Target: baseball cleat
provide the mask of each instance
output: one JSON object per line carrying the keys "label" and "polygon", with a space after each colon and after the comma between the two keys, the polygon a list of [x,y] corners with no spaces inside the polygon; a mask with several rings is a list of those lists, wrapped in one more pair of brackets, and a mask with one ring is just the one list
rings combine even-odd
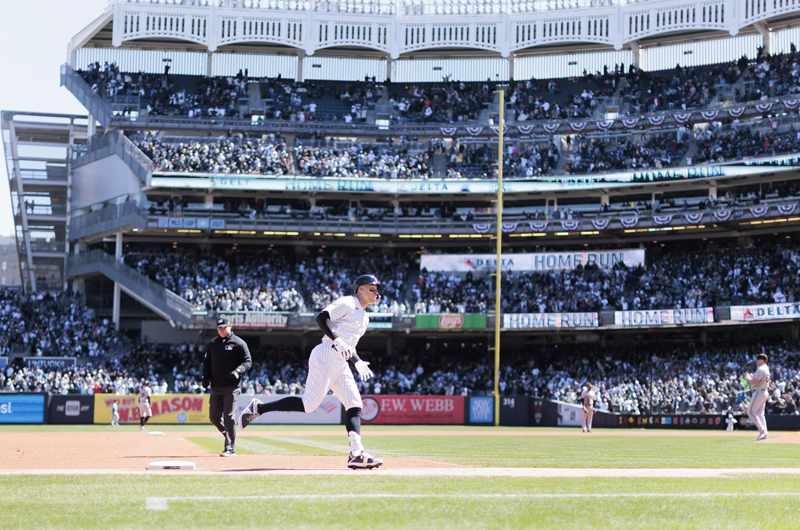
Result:
{"label": "baseball cleat", "polygon": [[756,439],[756,441],[768,440],[768,434],[769,433],[765,432],[760,434],[759,435]]}
{"label": "baseball cleat", "polygon": [[359,456],[355,456],[351,453],[348,459],[348,467],[351,469],[370,469],[379,467],[383,464],[383,460],[372,456],[367,453],[362,451],[362,452]]}
{"label": "baseball cleat", "polygon": [[236,455],[234,451],[229,451],[227,450],[220,453],[221,458],[222,457],[235,457]]}
{"label": "baseball cleat", "polygon": [[140,432],[146,433],[147,431],[144,426],[141,426],[140,428]]}
{"label": "baseball cleat", "polygon": [[263,403],[259,400],[254,398],[248,404],[241,412],[237,420],[237,425],[239,429],[244,429],[251,423],[260,416],[257,406]]}

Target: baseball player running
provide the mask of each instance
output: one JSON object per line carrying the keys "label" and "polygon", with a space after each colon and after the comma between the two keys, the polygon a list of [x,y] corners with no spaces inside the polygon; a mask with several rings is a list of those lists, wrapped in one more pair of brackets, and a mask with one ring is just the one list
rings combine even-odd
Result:
{"label": "baseball player running", "polygon": [[147,432],[145,425],[152,415],[150,400],[152,393],[150,380],[140,387],[139,396],[139,402],[138,406],[140,414],[140,428],[141,432]]}
{"label": "baseball player running", "polygon": [[382,286],[374,275],[361,275],[355,280],[355,295],[342,297],[325,307],[315,320],[324,333],[321,343],[312,350],[309,360],[309,368],[303,397],[289,397],[270,403],[263,403],[257,399],[251,400],[238,417],[238,428],[244,429],[262,414],[275,411],[293,411],[310,413],[317,409],[331,388],[346,410],[346,428],[348,433],[350,452],[347,466],[352,469],[362,468],[369,469],[378,467],[383,464],[383,460],[372,456],[364,450],[360,434],[362,401],[348,362],[353,363],[362,381],[368,381],[373,375],[368,363],[360,359],[354,347],[367,330],[369,319],[365,309],[371,304],[377,303],[380,299],[378,291]]}
{"label": "baseball player running", "polygon": [[593,415],[594,413],[594,404],[596,400],[596,395],[592,388],[592,384],[588,382],[581,396],[581,400],[583,401],[582,414],[582,428],[583,432],[591,432]]}
{"label": "baseball player running", "polygon": [[768,435],[765,414],[765,408],[768,398],[768,389],[770,381],[770,371],[767,365],[768,358],[765,353],[761,353],[756,356],[756,363],[758,367],[755,373],[746,375],[745,378],[751,385],[753,392],[747,411],[747,415],[756,426],[759,432],[756,441],[764,440],[768,439]]}

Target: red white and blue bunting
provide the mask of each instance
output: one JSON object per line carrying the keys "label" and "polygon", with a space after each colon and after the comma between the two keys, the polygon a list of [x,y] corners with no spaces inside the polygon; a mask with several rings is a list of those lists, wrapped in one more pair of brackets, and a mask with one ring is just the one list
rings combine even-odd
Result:
{"label": "red white and blue bunting", "polygon": [[756,206],[750,208],[750,211],[753,216],[757,218],[763,217],[767,214],[769,210],[769,206]]}
{"label": "red white and blue bunting", "polygon": [[620,218],[619,220],[623,227],[628,228],[633,228],[638,225],[639,219],[637,215],[636,217],[626,218]]}
{"label": "red white and blue bunting", "polygon": [[612,128],[615,122],[614,120],[604,120],[606,121],[602,121],[596,122],[596,127],[599,129],[603,131],[607,131]]}
{"label": "red white and blue bunting", "polygon": [[671,223],[673,219],[673,215],[657,215],[653,217],[653,219],[654,223],[660,226],[664,226],[669,224]]}
{"label": "red white and blue bunting", "polygon": [[473,228],[475,232],[482,234],[486,234],[487,233],[491,230],[492,224],[490,223],[484,223],[480,224],[473,224]]}
{"label": "red white and blue bunting", "polygon": [[716,220],[720,222],[725,222],[727,221],[731,218],[732,212],[733,214],[732,210],[717,210],[715,211],[714,212],[714,216]]}
{"label": "red white and blue bunting", "polygon": [[697,213],[684,213],[684,218],[689,224],[696,225],[702,221],[704,214],[701,212]]}
{"label": "red white and blue bunting", "polygon": [[560,222],[563,230],[568,231],[574,231],[578,229],[580,224],[580,221],[576,220],[565,220]]}
{"label": "red white and blue bunting", "polygon": [[456,133],[458,129],[457,127],[441,127],[440,129],[443,135],[446,136],[454,136]]}
{"label": "red white and blue bunting", "polygon": [[793,99],[789,99],[783,100],[783,105],[788,109],[796,109],[799,105],[800,107],[800,98],[791,98]]}
{"label": "red white and blue bunting", "polygon": [[708,111],[702,111],[701,114],[703,118],[704,119],[708,121],[712,121],[718,117],[719,111],[717,110],[712,110]]}
{"label": "red white and blue bunting", "polygon": [[663,124],[665,120],[665,116],[663,115],[659,115],[661,116],[650,116],[648,117],[648,121],[651,125],[655,126],[659,126]]}
{"label": "red white and blue bunting", "polygon": [[466,127],[467,133],[472,136],[476,136],[480,135],[483,131],[483,127]]}
{"label": "red white and blue bunting", "polygon": [[685,113],[675,113],[673,116],[676,122],[683,124],[688,122],[691,118],[692,116],[692,112],[687,112]]}
{"label": "red white and blue bunting", "polygon": [[788,204],[778,205],[777,208],[780,214],[786,216],[794,214],[798,207],[797,203],[792,204]]}
{"label": "red white and blue bunting", "polygon": [[533,131],[535,127],[536,126],[532,124],[530,125],[521,125],[517,126],[519,133],[526,136],[531,134]]}
{"label": "red white and blue bunting", "polygon": [[623,126],[626,128],[631,129],[637,126],[640,120],[640,118],[636,117],[638,118],[627,118],[622,120]]}
{"label": "red white and blue bunting", "polygon": [[548,221],[534,221],[529,223],[530,227],[533,232],[545,232],[548,226]]}
{"label": "red white and blue bunting", "polygon": [[582,131],[586,128],[587,124],[587,122],[570,122],[569,125],[572,130],[576,132],[578,132]]}
{"label": "red white and blue bunting", "polygon": [[557,131],[561,125],[560,123],[546,123],[542,125],[545,131],[552,134],[553,133]]}
{"label": "red white and blue bunting", "polygon": [[610,223],[610,219],[606,218],[607,219],[596,219],[592,220],[592,224],[595,229],[600,231],[604,230],[608,227]]}
{"label": "red white and blue bunting", "polygon": [[517,229],[518,223],[514,222],[505,222],[503,223],[502,224],[502,231],[505,233],[511,233],[515,231]]}
{"label": "red white and blue bunting", "polygon": [[[500,132],[499,133],[500,130],[499,126],[491,126],[492,131],[495,135],[499,136]],[[508,126],[504,124],[503,130],[503,134],[506,135],[508,132]]]}
{"label": "red white and blue bunting", "polygon": [[742,116],[745,112],[747,108],[747,107],[742,107],[731,108],[727,109],[728,114],[732,117],[738,117]]}
{"label": "red white and blue bunting", "polygon": [[767,102],[769,103],[756,104],[755,107],[757,111],[763,113],[767,112],[771,110],[773,106],[773,102]]}

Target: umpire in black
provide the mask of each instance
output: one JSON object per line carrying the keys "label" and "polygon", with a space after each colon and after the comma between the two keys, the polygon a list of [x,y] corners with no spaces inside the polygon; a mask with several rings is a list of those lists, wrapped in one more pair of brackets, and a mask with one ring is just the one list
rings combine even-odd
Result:
{"label": "umpire in black", "polygon": [[244,340],[233,334],[230,322],[224,318],[218,318],[216,326],[218,337],[208,343],[203,365],[202,387],[206,388],[210,387],[209,410],[210,420],[225,437],[225,447],[220,456],[227,457],[235,456],[235,416],[237,399],[240,394],[240,384],[242,375],[252,367],[252,359],[248,347]]}

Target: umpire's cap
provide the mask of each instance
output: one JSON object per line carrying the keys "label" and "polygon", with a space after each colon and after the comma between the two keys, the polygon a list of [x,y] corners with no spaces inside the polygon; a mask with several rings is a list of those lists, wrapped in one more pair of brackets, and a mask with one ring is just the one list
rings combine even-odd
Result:
{"label": "umpire's cap", "polygon": [[383,286],[379,281],[375,275],[370,274],[366,274],[358,277],[355,281],[355,287],[354,292],[357,292],[359,287],[362,285],[369,285],[374,284],[378,286],[378,288],[382,288]]}

